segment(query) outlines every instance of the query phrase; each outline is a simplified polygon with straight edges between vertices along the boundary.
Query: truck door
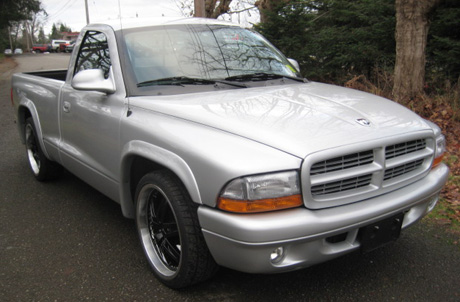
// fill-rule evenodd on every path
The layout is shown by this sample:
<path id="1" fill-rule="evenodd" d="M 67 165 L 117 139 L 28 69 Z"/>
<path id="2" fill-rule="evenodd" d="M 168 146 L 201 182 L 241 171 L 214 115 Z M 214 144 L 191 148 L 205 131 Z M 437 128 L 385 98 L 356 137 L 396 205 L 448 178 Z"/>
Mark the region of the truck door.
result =
<path id="1" fill-rule="evenodd" d="M 118 201 L 119 168 L 120 164 L 119 126 L 121 116 L 126 113 L 124 101 L 126 92 L 119 90 L 112 94 L 95 91 L 89 91 L 77 90 L 71 87 L 69 77 L 62 90 L 60 106 L 61 128 L 60 154 L 64 166 L 73 173 L 113 199 Z M 111 50 L 113 45 L 116 51 L 115 38 L 110 48 L 107 35 L 103 32 L 88 30 L 84 36 L 74 64 L 72 77 L 85 69 L 102 69 L 105 78 L 109 78 L 112 65 Z"/>

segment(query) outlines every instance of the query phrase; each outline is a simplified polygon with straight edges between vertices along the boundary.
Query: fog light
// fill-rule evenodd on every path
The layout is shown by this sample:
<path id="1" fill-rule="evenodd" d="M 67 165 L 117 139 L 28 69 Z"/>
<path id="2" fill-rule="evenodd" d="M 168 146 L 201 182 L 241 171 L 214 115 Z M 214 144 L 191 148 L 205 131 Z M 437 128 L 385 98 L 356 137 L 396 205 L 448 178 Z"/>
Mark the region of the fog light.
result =
<path id="1" fill-rule="evenodd" d="M 275 264 L 280 262 L 283 259 L 284 255 L 284 248 L 282 247 L 278 247 L 271 252 L 270 257 L 271 262 Z"/>
<path id="2" fill-rule="evenodd" d="M 439 194 L 437 194 L 433 196 L 430 201 L 427 208 L 427 213 L 431 212 L 433 210 L 437 203 L 439 199 Z"/>

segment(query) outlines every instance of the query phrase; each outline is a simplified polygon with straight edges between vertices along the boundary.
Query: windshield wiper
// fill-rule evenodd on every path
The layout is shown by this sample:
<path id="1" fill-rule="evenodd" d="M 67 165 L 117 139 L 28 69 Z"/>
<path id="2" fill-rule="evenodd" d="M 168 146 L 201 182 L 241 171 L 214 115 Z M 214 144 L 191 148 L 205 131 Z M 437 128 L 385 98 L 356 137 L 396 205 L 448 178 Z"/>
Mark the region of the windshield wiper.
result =
<path id="1" fill-rule="evenodd" d="M 258 73 L 244 74 L 233 76 L 232 76 L 225 78 L 225 80 L 230 81 L 236 81 L 240 82 L 251 81 L 262 81 L 280 79 L 285 78 L 301 82 L 306 82 L 306 79 L 292 76 L 278 74 L 270 73 L 260 72 Z"/>
<path id="2" fill-rule="evenodd" d="M 236 87 L 243 88 L 247 88 L 246 84 L 240 84 L 227 81 L 224 80 L 208 79 L 192 78 L 184 76 L 178 76 L 176 77 L 171 77 L 153 80 L 145 81 L 137 84 L 137 87 L 141 87 L 159 85 L 177 85 L 182 86 L 187 84 L 192 85 L 210 85 L 218 83 L 229 85 Z"/>
<path id="3" fill-rule="evenodd" d="M 137 87 L 151 86 L 158 85 L 177 85 L 181 86 L 185 84 L 209 84 L 207 80 L 197 79 L 187 77 L 183 76 L 179 76 L 175 77 L 171 77 L 152 80 L 142 82 L 137 84 Z"/>
<path id="4" fill-rule="evenodd" d="M 209 80 L 216 83 L 218 83 L 234 86 L 234 87 L 247 88 L 248 86 L 244 84 L 235 83 L 230 81 L 225 80 L 221 80 L 213 79 L 214 80 Z"/>

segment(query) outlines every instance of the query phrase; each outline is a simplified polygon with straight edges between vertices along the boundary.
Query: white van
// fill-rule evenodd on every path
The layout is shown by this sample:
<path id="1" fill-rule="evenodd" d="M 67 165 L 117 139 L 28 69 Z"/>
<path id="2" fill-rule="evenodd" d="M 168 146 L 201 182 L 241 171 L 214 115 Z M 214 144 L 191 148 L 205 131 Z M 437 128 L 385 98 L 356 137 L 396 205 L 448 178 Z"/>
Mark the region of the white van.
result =
<path id="1" fill-rule="evenodd" d="M 57 52 L 59 51 L 59 48 L 60 44 L 65 43 L 63 44 L 68 44 L 71 42 L 67 40 L 52 40 L 51 47 L 52 51 Z"/>

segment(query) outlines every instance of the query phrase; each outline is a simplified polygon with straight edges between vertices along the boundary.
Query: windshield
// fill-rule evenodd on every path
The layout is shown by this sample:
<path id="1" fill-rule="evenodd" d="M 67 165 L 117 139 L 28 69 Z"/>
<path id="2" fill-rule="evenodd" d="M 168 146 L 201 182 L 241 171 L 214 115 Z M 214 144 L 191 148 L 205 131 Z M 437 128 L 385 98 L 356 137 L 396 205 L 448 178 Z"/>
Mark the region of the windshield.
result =
<path id="1" fill-rule="evenodd" d="M 173 25 L 167 26 L 131 29 L 123 32 L 127 55 L 137 86 L 164 85 L 168 83 L 163 79 L 175 79 L 176 85 L 178 78 L 216 80 L 234 80 L 237 76 L 262 73 L 279 75 L 294 78 L 299 76 L 295 69 L 283 55 L 260 35 L 249 30 L 234 26 L 206 25 Z"/>

